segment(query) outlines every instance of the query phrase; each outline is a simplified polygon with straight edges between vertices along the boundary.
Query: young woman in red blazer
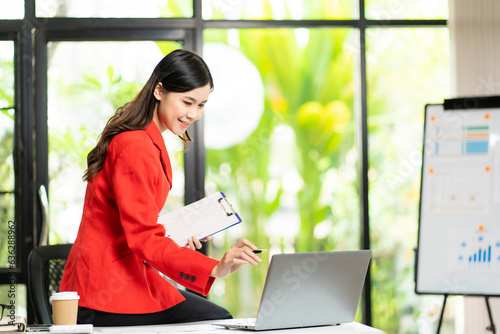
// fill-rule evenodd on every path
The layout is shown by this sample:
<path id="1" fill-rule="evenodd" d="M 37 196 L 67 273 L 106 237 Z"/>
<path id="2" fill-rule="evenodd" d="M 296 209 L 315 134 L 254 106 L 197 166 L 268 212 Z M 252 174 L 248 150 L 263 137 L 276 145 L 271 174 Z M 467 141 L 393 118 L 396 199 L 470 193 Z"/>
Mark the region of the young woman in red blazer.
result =
<path id="1" fill-rule="evenodd" d="M 164 227 L 157 223 L 159 212 L 163 207 L 172 184 L 172 172 L 169 157 L 161 133 L 168 129 L 186 142 L 191 140 L 187 131 L 188 127 L 202 116 L 205 104 L 213 87 L 212 77 L 206 64 L 197 54 L 183 50 L 176 50 L 169 54 L 157 65 L 148 81 L 136 97 L 129 103 L 118 109 L 108 122 L 100 136 L 97 145 L 87 156 L 88 167 L 83 178 L 87 183 L 83 213 L 77 237 L 69 255 L 61 284 L 60 291 L 77 291 L 80 296 L 78 321 L 99 326 L 156 324 L 230 318 L 231 314 L 223 308 L 195 294 L 177 289 L 160 275 L 158 271 L 180 284 L 203 295 L 207 295 L 215 279 L 225 277 L 247 263 L 257 265 L 261 260 L 252 251 L 256 246 L 244 238 L 229 249 L 219 262 L 194 250 L 201 247 L 200 241 L 194 237 L 189 240 L 189 245 L 181 247 L 165 235 Z"/>

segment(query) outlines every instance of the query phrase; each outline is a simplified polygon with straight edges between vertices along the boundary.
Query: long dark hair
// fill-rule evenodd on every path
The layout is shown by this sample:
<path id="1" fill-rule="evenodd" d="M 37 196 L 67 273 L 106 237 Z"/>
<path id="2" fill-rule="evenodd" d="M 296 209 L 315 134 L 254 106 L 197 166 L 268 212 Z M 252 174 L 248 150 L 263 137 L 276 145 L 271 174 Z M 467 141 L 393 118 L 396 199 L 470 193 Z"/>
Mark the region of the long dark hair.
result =
<path id="1" fill-rule="evenodd" d="M 170 92 L 186 92 L 210 84 L 211 89 L 213 89 L 213 80 L 208 67 L 200 56 L 192 52 L 180 49 L 170 53 L 161 60 L 155 68 L 150 78 L 135 98 L 130 102 L 119 108 L 116 112 L 108 121 L 100 136 L 96 147 L 91 150 L 87 157 L 87 169 L 83 176 L 83 180 L 89 182 L 104 166 L 108 146 L 112 139 L 118 134 L 125 131 L 138 130 L 144 129 L 152 122 L 154 113 L 155 107 L 158 102 L 154 96 L 154 91 L 157 84 L 161 82 L 165 91 Z M 187 130 L 180 138 L 186 143 L 192 141 Z"/>

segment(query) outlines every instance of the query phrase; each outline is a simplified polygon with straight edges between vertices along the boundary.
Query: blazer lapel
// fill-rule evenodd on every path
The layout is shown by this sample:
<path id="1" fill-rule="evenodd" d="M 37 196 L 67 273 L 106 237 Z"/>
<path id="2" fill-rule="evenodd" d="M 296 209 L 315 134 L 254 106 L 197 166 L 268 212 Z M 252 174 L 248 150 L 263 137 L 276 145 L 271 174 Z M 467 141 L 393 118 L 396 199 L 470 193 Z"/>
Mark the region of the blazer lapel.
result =
<path id="1" fill-rule="evenodd" d="M 159 149 L 160 153 L 160 158 L 162 166 L 168 181 L 170 185 L 170 190 L 172 187 L 172 169 L 168 153 L 165 144 L 164 139 L 156 125 L 153 120 L 151 123 L 145 130 L 148 134 L 152 140 L 155 146 Z"/>

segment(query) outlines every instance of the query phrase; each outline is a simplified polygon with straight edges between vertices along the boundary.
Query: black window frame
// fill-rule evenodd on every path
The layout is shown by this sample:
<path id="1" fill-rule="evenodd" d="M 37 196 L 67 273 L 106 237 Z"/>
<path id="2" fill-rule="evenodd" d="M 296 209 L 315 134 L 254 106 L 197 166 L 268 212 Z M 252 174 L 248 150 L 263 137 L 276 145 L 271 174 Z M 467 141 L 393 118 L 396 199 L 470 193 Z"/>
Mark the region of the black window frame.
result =
<path id="1" fill-rule="evenodd" d="M 47 43 L 51 41 L 92 41 L 171 40 L 175 38 L 183 38 L 185 48 L 202 54 L 203 29 L 217 28 L 221 29 L 329 28 L 353 28 L 358 31 L 359 47 L 357 79 L 359 87 L 356 129 L 359 164 L 358 168 L 360 215 L 360 249 L 370 249 L 370 231 L 368 190 L 368 166 L 367 84 L 366 55 L 366 31 L 371 28 L 398 27 L 442 27 L 447 25 L 447 19 L 421 19 L 401 20 L 397 19 L 373 20 L 365 18 L 365 0 L 357 0 L 358 19 L 335 20 L 203 20 L 202 15 L 202 0 L 193 0 L 193 18 L 36 18 L 35 0 L 25 0 L 25 17 L 18 20 L 0 20 L 0 40 L 12 40 L 15 44 L 15 134 L 14 153 L 15 175 L 15 218 L 18 228 L 16 233 L 18 266 L 15 271 L 18 283 L 27 284 L 27 258 L 30 251 L 40 243 L 42 208 L 37 193 L 38 188 L 43 184 L 48 190 L 47 83 Z M 203 120 L 199 120 L 192 130 L 197 139 L 185 155 L 185 204 L 191 203 L 203 197 L 205 177 L 205 152 L 203 138 Z M 371 279 L 368 271 L 362 298 L 362 322 L 368 325 L 372 324 L 371 307 Z M 0 284 L 9 284 L 12 271 L 0 269 Z M 33 319 L 28 306 L 28 322 Z"/>
<path id="2" fill-rule="evenodd" d="M 13 221 L 15 222 L 16 258 L 15 268 L 0 268 L 0 284 L 4 285 L 19 284 L 26 284 L 28 280 L 27 263 L 28 254 L 33 247 L 34 217 L 35 206 L 33 188 L 34 177 L 33 126 L 34 122 L 33 115 L 32 55 L 32 46 L 31 25 L 27 19 L 21 20 L 0 20 L 0 41 L 12 41 L 14 45 L 14 144 L 13 150 L 15 183 L 14 188 L 15 207 Z"/>

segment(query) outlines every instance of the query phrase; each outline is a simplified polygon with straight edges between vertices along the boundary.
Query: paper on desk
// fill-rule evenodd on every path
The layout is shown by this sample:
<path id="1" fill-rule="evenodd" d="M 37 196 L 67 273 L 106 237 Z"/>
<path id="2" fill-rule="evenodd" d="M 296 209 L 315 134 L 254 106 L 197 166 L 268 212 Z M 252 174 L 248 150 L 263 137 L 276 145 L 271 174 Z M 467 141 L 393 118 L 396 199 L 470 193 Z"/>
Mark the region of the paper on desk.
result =
<path id="1" fill-rule="evenodd" d="M 188 324 L 186 325 L 181 325 L 177 326 L 169 325 L 134 326 L 130 327 L 103 327 L 94 329 L 94 333 L 119 334 L 123 333 L 128 334 L 153 333 L 163 334 L 164 333 L 174 334 L 187 333 L 204 333 L 217 331 L 214 327 L 210 325 L 192 325 Z"/>
<path id="2" fill-rule="evenodd" d="M 16 332 L 23 332 L 25 331 L 26 323 L 26 318 L 21 316 L 14 316 L 13 320 L 5 311 L 5 313 L 4 317 L 0 320 L 0 332 L 7 332 L 11 333 Z M 10 308 L 10 305 L 6 305 L 9 306 Z"/>
<path id="3" fill-rule="evenodd" d="M 217 192 L 191 204 L 163 215 L 159 217 L 158 222 L 164 226 L 166 231 L 166 236 L 171 238 L 181 246 L 186 246 L 188 238 L 195 236 L 199 239 L 203 239 L 239 223 L 242 221 L 238 214 L 234 211 L 230 203 L 223 192 Z"/>

